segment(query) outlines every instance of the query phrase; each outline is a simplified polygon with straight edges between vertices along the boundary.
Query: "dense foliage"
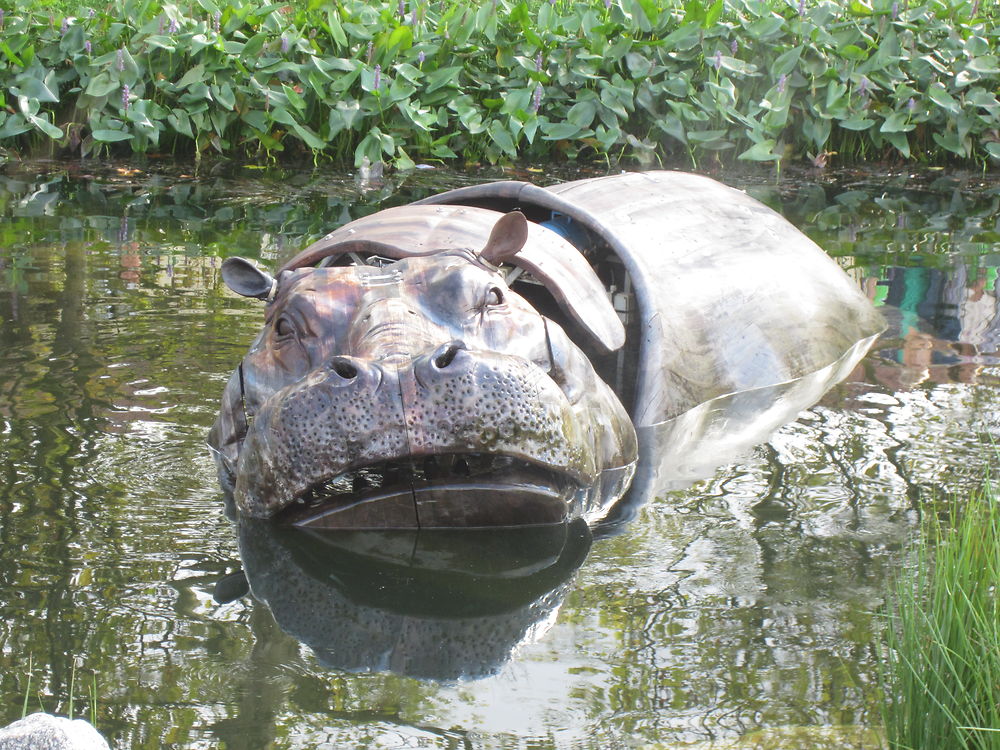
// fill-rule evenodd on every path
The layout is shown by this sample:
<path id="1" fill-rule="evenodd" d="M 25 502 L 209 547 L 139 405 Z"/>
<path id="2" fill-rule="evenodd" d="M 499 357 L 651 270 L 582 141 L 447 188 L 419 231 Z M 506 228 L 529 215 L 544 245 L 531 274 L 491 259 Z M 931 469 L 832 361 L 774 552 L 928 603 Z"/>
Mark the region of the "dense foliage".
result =
<path id="1" fill-rule="evenodd" d="M 413 166 L 413 159 L 489 160 L 591 156 L 698 162 L 714 155 L 755 161 L 851 159 L 891 156 L 929 160 L 1000 161 L 1000 64 L 997 53 L 1000 13 L 992 0 L 785 0 L 490 0 L 475 4 L 453 0 L 341 0 L 298 5 L 206 0 L 180 4 L 150 0 L 114 0 L 91 8 L 38 1 L 5 12 L 0 20 L 0 146 L 15 154 L 53 148 L 79 154 L 176 151 L 270 158 L 281 152 Z"/>

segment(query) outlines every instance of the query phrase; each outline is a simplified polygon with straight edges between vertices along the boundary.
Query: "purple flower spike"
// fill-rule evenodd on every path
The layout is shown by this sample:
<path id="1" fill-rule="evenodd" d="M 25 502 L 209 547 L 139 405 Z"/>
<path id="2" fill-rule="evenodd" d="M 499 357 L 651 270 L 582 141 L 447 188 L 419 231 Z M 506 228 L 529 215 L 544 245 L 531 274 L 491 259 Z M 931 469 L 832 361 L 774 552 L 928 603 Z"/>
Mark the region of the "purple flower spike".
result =
<path id="1" fill-rule="evenodd" d="M 604 0 L 604 5 L 606 9 L 610 9 L 612 2 L 611 4 L 611 0 Z"/>
<path id="2" fill-rule="evenodd" d="M 722 63 L 722 55 L 721 51 L 717 51 L 714 60 L 714 66 L 717 71 L 721 69 Z"/>
<path id="3" fill-rule="evenodd" d="M 90 55 L 92 51 L 92 45 L 90 40 L 89 39 L 84 41 L 84 48 L 87 55 Z"/>
<path id="4" fill-rule="evenodd" d="M 912 97 L 910 97 L 907 103 L 907 109 L 911 112 L 915 112 L 917 105 L 915 99 Z"/>
<path id="5" fill-rule="evenodd" d="M 178 23 L 175 19 L 171 19 L 167 29 L 169 34 L 174 34 L 178 29 Z"/>
<path id="6" fill-rule="evenodd" d="M 122 88 L 122 105 L 124 110 L 126 111 L 129 109 L 130 99 L 130 88 L 126 83 Z"/>
<path id="7" fill-rule="evenodd" d="M 866 96 L 868 92 L 869 88 L 869 83 L 868 79 L 864 76 L 862 76 L 858 85 L 857 91 L 860 96 Z"/>
<path id="8" fill-rule="evenodd" d="M 124 59 L 124 48 L 122 48 L 117 51 L 117 70 L 120 72 L 124 71 L 125 66 Z"/>
<path id="9" fill-rule="evenodd" d="M 380 89 L 381 81 L 381 74 L 382 72 L 380 64 L 376 64 L 374 70 L 374 80 L 373 87 L 376 92 Z"/>
<path id="10" fill-rule="evenodd" d="M 372 41 L 369 41 L 367 48 L 367 62 L 370 63 L 373 57 L 374 46 Z"/>
<path id="11" fill-rule="evenodd" d="M 418 23 L 418 15 L 416 7 L 414 7 L 411 12 L 410 21 L 410 26 L 416 27 Z"/>
<path id="12" fill-rule="evenodd" d="M 404 0 L 399 0 L 398 7 L 398 12 L 400 17 L 405 23 L 406 15 L 406 5 Z"/>
<path id="13" fill-rule="evenodd" d="M 734 39 L 731 43 L 730 48 L 731 55 L 734 56 L 736 55 L 739 47 L 737 40 Z"/>
<path id="14" fill-rule="evenodd" d="M 0 29 L 2 29 L 4 24 L 4 13 L 3 9 L 0 9 Z"/>
<path id="15" fill-rule="evenodd" d="M 805 0 L 799 0 L 798 8 L 798 12 L 800 16 L 805 14 Z"/>
<path id="16" fill-rule="evenodd" d="M 290 43 L 286 35 L 281 35 L 281 51 L 283 54 L 288 52 L 290 48 Z"/>
<path id="17" fill-rule="evenodd" d="M 215 11 L 213 18 L 213 25 L 215 33 L 218 34 L 221 32 L 221 11 Z"/>
<path id="18" fill-rule="evenodd" d="M 779 78 L 777 85 L 777 89 L 778 93 L 783 93 L 786 87 L 787 79 L 787 74 L 782 74 Z"/>
<path id="19" fill-rule="evenodd" d="M 62 21 L 60 33 L 64 37 L 69 30 L 69 21 L 68 17 L 64 17 Z"/>
<path id="20" fill-rule="evenodd" d="M 425 52 L 421 50 L 418 54 L 418 65 L 422 65 L 424 62 L 426 58 Z"/>
<path id="21" fill-rule="evenodd" d="M 537 113 L 540 107 L 542 99 L 543 92 L 543 88 L 541 84 L 538 84 L 533 92 L 532 111 Z"/>
<path id="22" fill-rule="evenodd" d="M 536 56 L 535 61 L 536 71 L 541 72 L 543 63 L 543 57 L 540 51 Z"/>
<path id="23" fill-rule="evenodd" d="M 899 2 L 893 2 L 891 9 L 891 16 L 893 20 L 897 20 L 899 16 Z"/>

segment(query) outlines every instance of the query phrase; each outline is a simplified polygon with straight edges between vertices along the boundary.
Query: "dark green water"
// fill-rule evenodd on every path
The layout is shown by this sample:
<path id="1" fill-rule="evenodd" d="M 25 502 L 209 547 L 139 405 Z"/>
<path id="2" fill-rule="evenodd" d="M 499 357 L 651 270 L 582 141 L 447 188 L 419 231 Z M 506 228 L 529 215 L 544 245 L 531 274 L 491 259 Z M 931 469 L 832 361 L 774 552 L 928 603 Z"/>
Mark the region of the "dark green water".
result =
<path id="1" fill-rule="evenodd" d="M 760 731 L 783 747 L 875 747 L 874 739 L 832 728 L 877 726 L 878 607 L 930 498 L 970 492 L 996 462 L 986 443 L 1000 419 L 998 290 L 1000 190 L 996 182 L 960 175 L 805 175 L 778 185 L 746 177 L 739 184 L 784 213 L 840 259 L 885 311 L 891 328 L 851 378 L 762 445 L 697 482 L 655 498 L 614 536 L 544 540 L 516 574 L 489 567 L 489 544 L 472 543 L 475 571 L 455 577 L 458 599 L 424 597 L 442 554 L 428 541 L 428 569 L 416 574 L 395 564 L 412 539 L 360 541 L 353 548 L 283 547 L 280 538 L 246 531 L 243 548 L 255 551 L 256 584 L 271 593 L 272 609 L 247 596 L 221 605 L 213 596 L 218 581 L 243 566 L 204 442 L 224 383 L 260 323 L 256 304 L 223 291 L 217 274 L 221 257 L 237 253 L 274 264 L 348 219 L 460 184 L 511 175 L 422 172 L 378 186 L 361 186 L 351 176 L 238 169 L 219 175 L 35 164 L 0 171 L 0 724 L 37 709 L 89 714 L 95 684 L 97 725 L 116 748 L 540 748 L 709 747 Z M 308 578 L 294 575 L 307 558 L 332 558 L 337 564 Z"/>

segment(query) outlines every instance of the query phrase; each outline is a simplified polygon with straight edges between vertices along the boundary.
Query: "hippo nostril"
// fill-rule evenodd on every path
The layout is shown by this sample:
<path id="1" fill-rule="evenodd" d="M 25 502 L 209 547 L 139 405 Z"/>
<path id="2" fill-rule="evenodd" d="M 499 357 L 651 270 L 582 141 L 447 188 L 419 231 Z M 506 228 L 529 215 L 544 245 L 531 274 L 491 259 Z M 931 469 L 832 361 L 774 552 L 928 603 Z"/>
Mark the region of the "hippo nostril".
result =
<path id="1" fill-rule="evenodd" d="M 466 348 L 464 342 L 458 341 L 452 341 L 443 345 L 436 350 L 432 358 L 434 366 L 439 369 L 446 369 L 453 361 L 458 352 Z"/>
<path id="2" fill-rule="evenodd" d="M 336 357 L 331 362 L 330 366 L 332 370 L 344 380 L 352 380 L 358 376 L 358 368 L 348 359 L 341 357 Z"/>

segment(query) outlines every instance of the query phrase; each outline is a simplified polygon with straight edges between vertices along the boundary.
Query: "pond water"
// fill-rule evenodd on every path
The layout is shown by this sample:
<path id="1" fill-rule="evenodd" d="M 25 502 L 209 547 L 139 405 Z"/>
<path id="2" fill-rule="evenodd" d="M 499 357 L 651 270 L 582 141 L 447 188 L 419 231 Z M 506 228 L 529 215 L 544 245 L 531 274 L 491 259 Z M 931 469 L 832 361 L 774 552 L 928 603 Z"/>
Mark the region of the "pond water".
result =
<path id="1" fill-rule="evenodd" d="M 91 715 L 115 748 L 392 748 L 877 747 L 879 610 L 893 575 L 902 568 L 921 512 L 934 499 L 961 501 L 997 463 L 989 442 L 1000 418 L 999 297 L 1000 189 L 995 181 L 965 174 L 806 174 L 774 183 L 769 175 L 725 178 L 786 214 L 839 260 L 884 312 L 890 328 L 852 375 L 760 445 L 704 467 L 635 510 L 631 520 L 592 534 L 576 526 L 530 542 L 474 535 L 457 549 L 430 534 L 417 541 L 405 535 L 285 544 L 282 536 L 249 525 L 239 533 L 226 514 L 205 440 L 226 380 L 260 324 L 260 307 L 225 291 L 217 273 L 222 257 L 243 254 L 272 266 L 349 219 L 459 185 L 490 179 L 555 179 L 539 173 L 421 171 L 375 184 L 327 171 L 150 171 L 129 166 L 37 164 L 0 167 L 0 706 L 0 724 L 19 718 L 24 708 Z M 266 605 L 241 589 L 243 568 Z M 518 560 L 497 551 L 517 547 L 526 551 Z"/>

